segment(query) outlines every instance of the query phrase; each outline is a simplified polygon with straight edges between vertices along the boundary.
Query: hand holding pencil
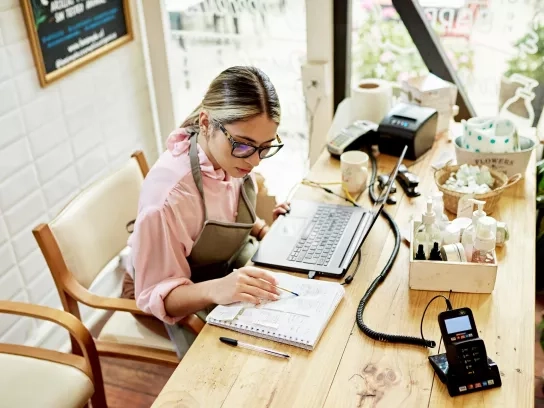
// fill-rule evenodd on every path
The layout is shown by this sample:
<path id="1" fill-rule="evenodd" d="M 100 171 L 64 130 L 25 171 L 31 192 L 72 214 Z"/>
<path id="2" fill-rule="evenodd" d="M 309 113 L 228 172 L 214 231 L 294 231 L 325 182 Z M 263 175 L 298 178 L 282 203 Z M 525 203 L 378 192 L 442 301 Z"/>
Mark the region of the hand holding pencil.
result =
<path id="1" fill-rule="evenodd" d="M 261 299 L 272 300 L 279 300 L 280 290 L 299 295 L 286 289 L 278 287 L 274 275 L 268 271 L 264 269 L 251 266 L 245 266 L 235 270 L 225 277 L 206 282 L 210 299 L 214 304 L 223 305 L 238 302 L 247 302 L 255 304 L 261 303 Z"/>
<path id="2" fill-rule="evenodd" d="M 299 294 L 289 290 L 276 285 L 274 285 L 276 288 L 281 290 L 292 294 L 296 296 L 299 296 Z"/>

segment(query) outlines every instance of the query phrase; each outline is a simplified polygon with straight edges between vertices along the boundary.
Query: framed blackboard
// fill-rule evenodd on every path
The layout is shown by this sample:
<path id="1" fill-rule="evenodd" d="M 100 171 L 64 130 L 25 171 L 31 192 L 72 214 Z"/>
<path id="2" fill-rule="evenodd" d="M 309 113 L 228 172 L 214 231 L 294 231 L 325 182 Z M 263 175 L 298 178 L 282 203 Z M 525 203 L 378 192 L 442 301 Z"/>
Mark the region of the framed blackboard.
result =
<path id="1" fill-rule="evenodd" d="M 79 67 L 90 62 L 100 56 L 132 40 L 133 36 L 129 4 L 129 0 L 22 0 L 21 3 L 33 55 L 40 83 L 44 87 Z"/>

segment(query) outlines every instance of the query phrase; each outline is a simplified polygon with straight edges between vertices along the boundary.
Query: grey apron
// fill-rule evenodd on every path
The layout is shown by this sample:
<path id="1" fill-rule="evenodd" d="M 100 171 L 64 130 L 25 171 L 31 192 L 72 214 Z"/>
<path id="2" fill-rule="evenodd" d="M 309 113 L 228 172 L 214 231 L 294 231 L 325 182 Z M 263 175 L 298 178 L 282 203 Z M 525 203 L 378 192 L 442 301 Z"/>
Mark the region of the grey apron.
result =
<path id="1" fill-rule="evenodd" d="M 248 175 L 244 177 L 239 200 L 236 219 L 234 223 L 209 220 L 207 212 L 197 147 L 197 133 L 190 136 L 190 147 L 189 152 L 192 175 L 200 195 L 204 214 L 204 224 L 187 260 L 191 269 L 191 279 L 194 283 L 221 278 L 229 274 L 233 269 L 242 267 L 250 260 L 257 248 L 257 242 L 249 236 L 256 220 L 255 208 L 256 198 L 255 187 L 252 180 Z M 171 325 L 164 323 L 170 338 L 174 343 L 178 357 L 181 359 L 197 336 L 187 329 L 177 324 Z M 213 307 L 195 313 L 204 320 Z"/>

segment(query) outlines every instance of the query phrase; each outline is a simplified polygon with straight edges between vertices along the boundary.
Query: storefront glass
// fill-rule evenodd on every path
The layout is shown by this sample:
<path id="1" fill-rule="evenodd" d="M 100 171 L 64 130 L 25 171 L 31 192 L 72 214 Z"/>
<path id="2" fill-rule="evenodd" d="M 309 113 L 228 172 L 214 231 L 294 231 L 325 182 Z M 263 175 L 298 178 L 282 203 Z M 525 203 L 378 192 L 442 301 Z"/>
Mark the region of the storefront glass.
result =
<path id="1" fill-rule="evenodd" d="M 308 146 L 308 131 L 306 119 L 306 108 L 301 78 L 301 66 L 306 56 L 305 0 L 165 0 L 170 20 L 169 55 L 174 91 L 176 121 L 180 123 L 199 104 L 210 82 L 219 72 L 232 65 L 251 65 L 259 67 L 270 77 L 278 92 L 282 109 L 282 118 L 279 133 L 286 146 L 280 153 L 270 160 L 264 160 L 257 168 L 266 178 L 269 191 L 280 199 L 291 188 L 285 181 L 301 180 L 307 166 Z"/>
<path id="2" fill-rule="evenodd" d="M 432 27 L 438 35 L 448 57 L 469 96 L 470 102 L 479 116 L 495 115 L 499 113 L 506 115 L 515 115 L 518 123 L 537 127 L 544 105 L 544 3 L 540 0 L 419 0 Z M 363 78 L 380 78 L 398 82 L 411 75 L 425 74 L 427 70 L 405 27 L 390 0 L 352 0 L 352 81 L 358 81 Z M 516 93 L 516 89 L 522 87 L 523 91 Z"/>

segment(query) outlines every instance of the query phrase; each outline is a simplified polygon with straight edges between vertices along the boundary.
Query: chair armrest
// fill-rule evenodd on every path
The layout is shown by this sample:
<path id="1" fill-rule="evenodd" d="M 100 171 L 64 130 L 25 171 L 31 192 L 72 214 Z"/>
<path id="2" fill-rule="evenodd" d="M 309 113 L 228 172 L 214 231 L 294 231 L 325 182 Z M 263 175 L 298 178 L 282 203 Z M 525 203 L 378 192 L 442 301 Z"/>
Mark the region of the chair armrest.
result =
<path id="1" fill-rule="evenodd" d="M 76 300 L 90 307 L 107 310 L 118 311 L 123 311 L 139 315 L 152 316 L 137 307 L 135 300 L 129 299 L 104 297 L 91 292 L 84 287 L 71 275 L 67 275 L 64 280 L 65 288 L 68 293 Z M 196 314 L 192 314 L 180 320 L 179 324 L 190 329 L 193 333 L 198 335 L 203 328 L 205 324 Z"/>
<path id="2" fill-rule="evenodd" d="M 141 315 L 149 315 L 137 307 L 135 300 L 130 299 L 106 297 L 92 293 L 84 287 L 71 275 L 66 275 L 64 280 L 65 290 L 76 300 L 90 307 L 100 309 L 116 311 L 123 311 Z"/>
<path id="3" fill-rule="evenodd" d="M 194 334 L 198 335 L 202 330 L 204 328 L 205 322 L 195 314 L 191 314 L 182 319 L 179 324 L 186 327 L 191 330 Z"/>
<path id="4" fill-rule="evenodd" d="M 40 319 L 50 321 L 66 329 L 77 342 L 87 363 L 89 370 L 86 372 L 94 384 L 102 384 L 103 380 L 100 364 L 96 347 L 93 339 L 90 333 L 83 323 L 70 313 L 60 310 L 44 306 L 18 302 L 0 300 L 0 313 L 4 313 Z"/>

